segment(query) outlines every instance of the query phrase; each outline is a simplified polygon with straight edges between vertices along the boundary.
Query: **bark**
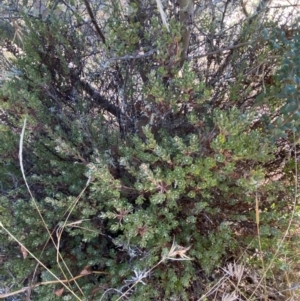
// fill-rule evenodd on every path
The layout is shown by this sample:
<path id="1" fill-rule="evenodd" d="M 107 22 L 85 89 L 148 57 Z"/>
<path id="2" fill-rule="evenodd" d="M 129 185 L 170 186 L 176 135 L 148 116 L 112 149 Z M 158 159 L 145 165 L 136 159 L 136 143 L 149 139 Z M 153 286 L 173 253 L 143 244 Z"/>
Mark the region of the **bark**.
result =
<path id="1" fill-rule="evenodd" d="M 182 45 L 182 50 L 181 54 L 180 67 L 182 67 L 184 63 L 187 58 L 189 44 L 190 40 L 191 30 L 190 28 L 193 21 L 194 13 L 194 0 L 178 0 L 178 3 L 180 7 L 180 14 L 179 19 L 182 24 L 184 29 L 183 32 L 181 41 Z"/>

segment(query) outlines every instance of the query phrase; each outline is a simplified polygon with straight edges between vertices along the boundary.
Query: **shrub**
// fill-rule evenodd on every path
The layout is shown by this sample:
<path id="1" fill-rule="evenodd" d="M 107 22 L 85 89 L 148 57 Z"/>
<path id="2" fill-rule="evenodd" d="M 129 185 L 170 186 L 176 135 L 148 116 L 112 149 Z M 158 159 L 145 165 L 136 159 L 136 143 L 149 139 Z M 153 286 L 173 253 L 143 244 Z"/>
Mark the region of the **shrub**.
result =
<path id="1" fill-rule="evenodd" d="M 172 17 L 169 23 L 170 31 L 161 26 L 160 16 L 150 2 L 131 1 L 128 6 L 115 3 L 99 9 L 98 13 L 104 16 L 98 25 L 89 1 L 79 2 L 77 11 L 72 4 L 63 9 L 51 0 L 46 10 L 36 15 L 21 9 L 19 17 L 23 30 L 18 53 L 13 66 L 17 72 L 5 78 L 0 91 L 3 114 L 1 125 L 1 181 L 3 194 L 0 199 L 1 229 L 2 242 L 0 248 L 5 261 L 1 267 L 3 287 L 11 284 L 35 300 L 53 300 L 59 297 L 65 300 L 117 300 L 127 297 L 131 300 L 183 300 L 200 299 L 213 274 L 221 273 L 220 267 L 243 256 L 245 262 L 266 274 L 268 266 L 273 264 L 283 235 L 293 211 L 293 183 L 290 175 L 296 163 L 289 159 L 295 142 L 291 139 L 297 130 L 298 36 L 296 29 L 292 36 L 285 36 L 279 28 L 278 20 L 270 21 L 261 19 L 262 6 L 236 24 L 230 26 L 226 6 L 222 7 L 224 17 L 204 6 L 203 13 L 190 17 L 190 21 L 179 18 L 182 8 L 165 6 L 166 12 Z M 27 121 L 22 149 L 23 157 L 18 159 L 18 145 L 25 116 Z M 188 58 L 184 52 L 183 37 L 189 37 L 192 56 Z M 192 47 L 199 47 L 203 41 L 208 49 L 203 60 Z M 20 160 L 24 166 L 29 189 L 23 184 Z M 206 33 L 189 24 L 194 17 Z M 277 256 L 276 268 L 283 268 L 282 260 Z M 86 24 L 84 16 L 90 18 L 92 28 Z M 222 21 L 207 21 L 211 15 Z M 250 298 L 252 292 L 245 290 L 244 295 Z M 232 5 L 230 13 L 238 8 Z M 228 43 L 234 37 L 234 44 Z"/>

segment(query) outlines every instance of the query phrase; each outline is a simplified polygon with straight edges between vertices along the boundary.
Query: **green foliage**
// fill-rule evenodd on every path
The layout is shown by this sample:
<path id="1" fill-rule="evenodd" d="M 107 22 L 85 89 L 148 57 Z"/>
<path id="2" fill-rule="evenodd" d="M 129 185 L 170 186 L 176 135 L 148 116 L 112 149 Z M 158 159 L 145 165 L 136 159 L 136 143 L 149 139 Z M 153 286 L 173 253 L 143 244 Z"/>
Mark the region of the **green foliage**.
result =
<path id="1" fill-rule="evenodd" d="M 205 278 L 224 265 L 228 258 L 237 259 L 241 253 L 261 248 L 265 265 L 275 260 L 272 256 L 290 217 L 293 189 L 289 179 L 293 166 L 291 162 L 284 166 L 276 161 L 279 155 L 276 128 L 289 138 L 289 129 L 297 130 L 299 76 L 299 34 L 291 40 L 263 30 L 258 39 L 259 51 L 251 53 L 258 65 L 266 63 L 267 57 L 277 51 L 283 58 L 276 65 L 276 82 L 255 87 L 257 99 L 252 95 L 251 79 L 244 70 L 250 64 L 245 60 L 237 64 L 240 57 L 248 55 L 247 47 L 242 46 L 230 55 L 235 81 L 224 83 L 225 91 L 220 88 L 223 77 L 219 75 L 219 87 L 210 76 L 204 79 L 205 72 L 187 60 L 179 74 L 181 50 L 182 23 L 170 19 L 170 33 L 161 27 L 159 16 L 154 13 L 150 15 L 132 0 L 128 15 L 119 20 L 124 10 L 116 4 L 105 21 L 105 40 L 93 36 L 78 14 L 63 20 L 50 13 L 46 19 L 25 14 L 23 20 L 25 29 L 22 44 L 22 52 L 17 58 L 15 65 L 19 73 L 2 84 L 0 92 L 1 108 L 6 115 L 0 126 L 0 179 L 2 194 L 0 201 L 0 221 L 18 239 L 17 243 L 1 228 L 1 255 L 6 259 L 1 269 L 0 281 L 6 286 L 13 280 L 14 290 L 32 284 L 32 300 L 56 300 L 62 285 L 56 281 L 51 272 L 62 280 L 69 279 L 68 287 L 84 300 L 116 300 L 123 294 L 131 300 L 172 300 L 190 300 L 195 296 L 199 298 L 204 286 L 198 275 Z M 28 120 L 23 148 L 23 164 L 33 200 L 23 182 L 18 155 L 18 142 L 24 117 Z M 241 28 L 240 42 L 249 38 L 257 28 L 259 21 L 250 25 L 245 23 Z M 202 28 L 213 33 L 218 27 L 204 14 Z M 47 271 L 20 247 L 22 243 L 46 266 Z M 271 178 L 274 170 L 282 175 L 282 180 L 275 184 Z M 245 260 L 257 267 L 262 262 L 251 255 Z M 74 296 L 65 289 L 61 300 L 75 300 Z M 145 53 L 152 50 L 156 51 L 137 58 L 141 47 Z M 260 234 L 257 238 L 257 213 L 260 218 Z M 214 70 L 216 78 L 222 70 L 221 64 Z M 174 244 L 180 251 L 169 256 Z M 259 200 L 259 213 L 255 206 Z"/>
<path id="2" fill-rule="evenodd" d="M 281 62 L 275 77 L 276 84 L 276 88 L 265 90 L 260 96 L 260 100 L 264 97 L 269 100 L 271 97 L 273 102 L 275 97 L 276 103 L 276 108 L 281 108 L 275 122 L 269 127 L 275 130 L 275 135 L 284 135 L 285 131 L 292 129 L 295 133 L 299 128 L 299 85 L 300 81 L 299 79 L 300 73 L 299 49 L 300 41 L 299 30 L 295 29 L 295 33 L 292 39 L 288 36 L 291 31 L 283 28 L 280 30 L 276 29 L 269 32 L 265 30 L 264 33 L 264 38 L 268 40 L 271 50 L 281 54 L 282 56 Z"/>

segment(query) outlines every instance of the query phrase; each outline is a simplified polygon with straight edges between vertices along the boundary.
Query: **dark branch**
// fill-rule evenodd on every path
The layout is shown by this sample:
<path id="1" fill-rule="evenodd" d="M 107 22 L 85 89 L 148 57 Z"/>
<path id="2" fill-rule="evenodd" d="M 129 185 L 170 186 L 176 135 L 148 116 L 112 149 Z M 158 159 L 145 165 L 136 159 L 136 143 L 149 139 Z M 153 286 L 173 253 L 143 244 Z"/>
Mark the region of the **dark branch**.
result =
<path id="1" fill-rule="evenodd" d="M 95 17 L 92 11 L 90 4 L 89 4 L 88 0 L 84 0 L 85 5 L 87 9 L 88 13 L 95 28 L 97 32 L 101 38 L 104 44 L 106 45 L 106 41 L 105 37 L 102 32 L 97 22 L 96 21 Z"/>
<path id="2" fill-rule="evenodd" d="M 121 109 L 116 106 L 112 104 L 105 98 L 101 95 L 88 83 L 82 80 L 80 80 L 80 83 L 84 90 L 89 94 L 91 98 L 97 102 L 101 107 L 103 109 L 110 113 L 116 117 L 121 117 L 119 116 L 123 115 Z"/>

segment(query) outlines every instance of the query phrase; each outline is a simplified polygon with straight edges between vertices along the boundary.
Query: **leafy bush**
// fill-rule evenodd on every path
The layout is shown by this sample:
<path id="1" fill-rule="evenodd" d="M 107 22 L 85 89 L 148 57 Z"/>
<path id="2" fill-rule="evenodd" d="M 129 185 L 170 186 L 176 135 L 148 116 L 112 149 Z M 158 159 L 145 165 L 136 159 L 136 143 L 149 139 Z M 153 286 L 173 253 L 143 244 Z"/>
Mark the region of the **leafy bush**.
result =
<path id="1" fill-rule="evenodd" d="M 21 10 L 19 16 L 23 31 L 19 45 L 21 49 L 13 64 L 18 72 L 4 80 L 0 92 L 2 110 L 0 176 L 3 194 L 0 199 L 1 231 L 2 240 L 0 250 L 5 261 L 1 267 L 1 285 L 25 292 L 35 300 L 53 300 L 60 296 L 63 300 L 119 300 L 126 297 L 132 300 L 187 300 L 202 298 L 213 274 L 220 274 L 220 267 L 243 256 L 245 262 L 267 274 L 266 266 L 273 264 L 284 232 L 292 215 L 294 183 L 289 179 L 296 162 L 289 161 L 293 149 L 292 132 L 297 130 L 297 107 L 299 35 L 297 30 L 288 38 L 280 29 L 278 22 L 260 20 L 261 7 L 234 26 L 227 23 L 228 12 L 225 5 L 221 21 L 208 21 L 211 13 L 218 19 L 220 15 L 205 6 L 202 14 L 193 16 L 203 28 L 205 35 L 180 18 L 180 8 L 165 7 L 170 16 L 170 32 L 161 27 L 159 15 L 150 2 L 131 1 L 130 5 L 110 4 L 98 11 L 104 18 L 98 25 L 88 1 L 79 2 L 77 11 L 70 5 L 63 9 L 51 1 L 43 14 Z M 207 52 L 203 61 L 194 50 L 192 59 L 185 56 L 182 38 L 187 36 L 192 29 L 190 48 L 200 47 L 205 37 Z M 25 116 L 27 121 L 22 149 L 24 157 L 18 158 L 18 145 Z M 20 161 L 24 166 L 29 189 L 24 184 Z M 93 28 L 86 26 L 82 13 L 91 19 Z M 277 255 L 277 269 L 284 265 Z M 252 293 L 245 290 L 244 295 L 250 298 Z M 256 41 L 250 48 L 249 39 Z M 234 37 L 234 44 L 228 43 Z"/>

